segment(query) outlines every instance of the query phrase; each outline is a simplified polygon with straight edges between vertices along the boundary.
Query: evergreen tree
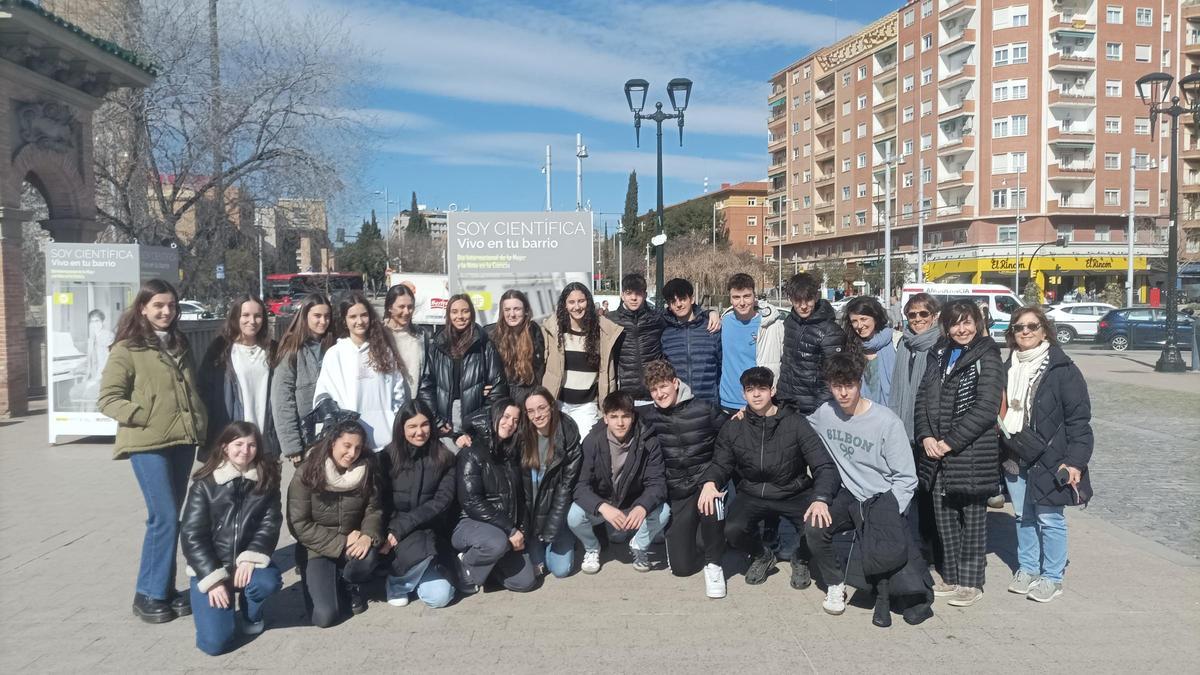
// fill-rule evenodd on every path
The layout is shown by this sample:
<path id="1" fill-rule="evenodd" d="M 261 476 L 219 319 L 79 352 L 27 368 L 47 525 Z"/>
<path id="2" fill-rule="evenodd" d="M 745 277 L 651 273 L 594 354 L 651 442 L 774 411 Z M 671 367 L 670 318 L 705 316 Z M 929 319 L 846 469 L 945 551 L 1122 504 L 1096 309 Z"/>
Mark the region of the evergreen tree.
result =
<path id="1" fill-rule="evenodd" d="M 406 230 L 406 234 L 415 235 L 423 235 L 428 236 L 430 232 L 429 224 L 421 213 L 419 209 L 417 197 L 413 190 L 409 215 L 409 221 Z"/>
<path id="2" fill-rule="evenodd" d="M 638 220 L 638 188 L 636 171 L 632 171 L 629 176 L 628 184 L 623 214 L 622 218 L 622 222 L 627 232 L 633 229 Z M 626 242 L 630 241 L 627 234 Z"/>

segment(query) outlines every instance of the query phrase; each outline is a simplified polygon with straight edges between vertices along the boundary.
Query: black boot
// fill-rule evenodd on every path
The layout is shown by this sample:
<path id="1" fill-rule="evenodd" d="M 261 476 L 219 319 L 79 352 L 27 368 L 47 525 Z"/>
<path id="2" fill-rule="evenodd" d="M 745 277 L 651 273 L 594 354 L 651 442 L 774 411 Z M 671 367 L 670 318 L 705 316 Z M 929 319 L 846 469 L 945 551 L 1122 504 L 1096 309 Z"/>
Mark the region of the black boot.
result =
<path id="1" fill-rule="evenodd" d="M 348 586 L 348 592 L 350 600 L 350 607 L 352 614 L 357 615 L 367 611 L 367 599 L 361 585 L 352 584 Z"/>
<path id="2" fill-rule="evenodd" d="M 931 591 L 924 596 L 917 596 L 913 599 L 916 601 L 903 611 L 903 617 L 905 622 L 911 625 L 917 625 L 932 617 L 934 613 L 932 609 L 933 596 Z"/>
<path id="3" fill-rule="evenodd" d="M 812 579 L 808 563 L 800 557 L 800 551 L 798 549 L 793 552 L 791 560 L 791 573 L 790 584 L 793 589 L 801 590 L 811 586 Z"/>
<path id="4" fill-rule="evenodd" d="M 175 613 L 176 617 L 185 617 L 191 615 L 192 611 L 190 603 L 190 593 L 186 591 L 182 592 L 172 591 L 173 597 L 170 602 L 171 610 Z"/>
<path id="5" fill-rule="evenodd" d="M 776 557 L 774 553 L 771 549 L 764 547 L 762 551 L 752 559 L 751 563 L 745 575 L 745 583 L 752 585 L 756 585 L 764 583 L 771 571 L 775 569 Z"/>
<path id="6" fill-rule="evenodd" d="M 877 582 L 875 590 L 875 602 L 872 623 L 876 626 L 884 628 L 890 627 L 892 622 L 890 614 L 890 599 L 888 589 L 888 582 L 886 580 Z"/>
<path id="7" fill-rule="evenodd" d="M 132 607 L 134 615 L 146 622 L 154 624 L 169 622 L 176 618 L 176 614 L 172 610 L 170 605 L 166 601 L 154 599 L 140 593 L 135 595 Z"/>

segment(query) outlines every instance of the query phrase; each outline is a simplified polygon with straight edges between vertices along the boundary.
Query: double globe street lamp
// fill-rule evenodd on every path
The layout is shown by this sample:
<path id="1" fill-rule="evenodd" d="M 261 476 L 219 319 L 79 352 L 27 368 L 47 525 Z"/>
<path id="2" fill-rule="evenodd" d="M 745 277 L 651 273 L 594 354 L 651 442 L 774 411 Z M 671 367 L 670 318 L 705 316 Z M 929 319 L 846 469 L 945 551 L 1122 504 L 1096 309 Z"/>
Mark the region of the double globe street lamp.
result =
<path id="1" fill-rule="evenodd" d="M 1154 368 L 1159 372 L 1183 372 L 1186 368 L 1177 343 L 1178 323 L 1178 190 L 1179 186 L 1178 169 L 1178 123 L 1181 116 L 1191 114 L 1194 121 L 1200 121 L 1200 73 L 1192 73 L 1176 81 L 1172 75 L 1162 72 L 1146 74 L 1135 81 L 1138 95 L 1149 108 L 1152 136 L 1159 117 L 1166 116 L 1170 118 L 1170 161 L 1169 190 L 1166 335 L 1160 356 Z M 1172 95 L 1172 84 L 1178 85 L 1178 94 Z"/>
<path id="2" fill-rule="evenodd" d="M 666 120 L 677 119 L 678 123 L 680 147 L 682 147 L 684 120 L 684 113 L 689 102 L 693 82 L 685 78 L 674 78 L 667 84 L 667 91 L 674 113 L 664 113 L 662 102 L 657 102 L 653 113 L 643 114 L 649 83 L 643 79 L 630 79 L 625 84 L 624 89 L 628 105 L 634 117 L 635 136 L 637 147 L 640 147 L 640 129 L 642 120 L 655 121 L 657 128 L 657 207 L 656 211 L 657 233 L 651 241 L 656 251 L 656 304 L 662 307 L 662 288 L 664 281 L 664 257 L 666 237 L 664 223 L 662 124 Z"/>

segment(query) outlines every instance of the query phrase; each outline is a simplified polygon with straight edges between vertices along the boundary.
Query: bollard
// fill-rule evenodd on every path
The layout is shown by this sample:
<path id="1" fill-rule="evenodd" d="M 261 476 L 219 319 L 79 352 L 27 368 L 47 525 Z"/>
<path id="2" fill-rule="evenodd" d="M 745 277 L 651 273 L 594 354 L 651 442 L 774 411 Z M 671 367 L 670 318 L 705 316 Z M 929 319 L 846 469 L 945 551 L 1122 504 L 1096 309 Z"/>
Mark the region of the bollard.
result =
<path id="1" fill-rule="evenodd" d="M 1191 352 L 1192 368 L 1193 372 L 1200 372 L 1200 320 L 1192 319 L 1192 347 Z"/>

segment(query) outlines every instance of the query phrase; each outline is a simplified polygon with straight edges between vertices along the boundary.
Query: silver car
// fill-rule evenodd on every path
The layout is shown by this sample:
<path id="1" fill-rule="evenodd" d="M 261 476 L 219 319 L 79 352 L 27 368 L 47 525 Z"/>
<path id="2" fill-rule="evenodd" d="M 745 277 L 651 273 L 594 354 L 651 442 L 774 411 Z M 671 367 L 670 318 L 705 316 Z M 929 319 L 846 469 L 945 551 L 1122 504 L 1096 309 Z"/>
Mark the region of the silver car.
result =
<path id="1" fill-rule="evenodd" d="M 1099 302 L 1080 302 L 1076 303 L 1063 303 L 1052 305 L 1046 313 L 1048 318 L 1054 323 L 1056 336 L 1060 344 L 1068 344 L 1078 338 L 1092 338 L 1096 335 L 1098 323 L 1102 317 L 1110 311 L 1117 308 L 1110 304 Z"/>

